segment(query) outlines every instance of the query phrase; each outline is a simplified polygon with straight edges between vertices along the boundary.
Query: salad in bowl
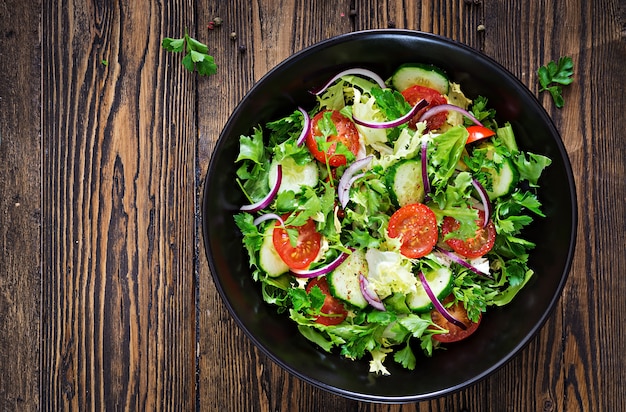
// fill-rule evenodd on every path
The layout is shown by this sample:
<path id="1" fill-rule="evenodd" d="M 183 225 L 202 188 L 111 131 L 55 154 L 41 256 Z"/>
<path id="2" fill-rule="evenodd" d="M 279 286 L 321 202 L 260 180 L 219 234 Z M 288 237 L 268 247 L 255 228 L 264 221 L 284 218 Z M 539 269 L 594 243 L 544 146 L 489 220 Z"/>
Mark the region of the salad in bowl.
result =
<path id="1" fill-rule="evenodd" d="M 478 96 L 472 100 L 436 65 L 420 63 L 401 64 L 389 79 L 382 79 L 377 73 L 362 68 L 346 69 L 312 92 L 316 97 L 314 108 L 294 107 L 291 114 L 260 125 L 239 139 L 239 153 L 236 159 L 236 184 L 249 201 L 233 216 L 249 258 L 251 276 L 260 289 L 264 301 L 296 325 L 299 332 L 320 349 L 350 359 L 368 359 L 371 373 L 389 375 L 388 362 L 394 362 L 409 370 L 419 369 L 420 352 L 429 357 L 435 350 L 470 339 L 492 307 L 507 306 L 534 275 L 528 259 L 535 244 L 524 237 L 524 228 L 544 215 L 537 193 L 540 176 L 552 159 L 519 149 L 512 124 L 499 122 L 486 97 Z"/>

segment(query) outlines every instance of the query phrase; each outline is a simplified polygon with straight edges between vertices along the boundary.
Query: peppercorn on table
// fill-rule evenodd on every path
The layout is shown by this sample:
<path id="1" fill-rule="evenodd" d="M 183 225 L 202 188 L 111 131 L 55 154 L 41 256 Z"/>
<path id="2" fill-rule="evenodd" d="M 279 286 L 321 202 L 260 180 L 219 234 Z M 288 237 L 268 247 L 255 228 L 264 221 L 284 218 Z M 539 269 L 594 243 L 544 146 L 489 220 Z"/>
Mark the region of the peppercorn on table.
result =
<path id="1" fill-rule="evenodd" d="M 626 4 L 616 0 L 585 2 L 581 0 L 515 1 L 491 0 L 322 1 L 207 1 L 29 2 L 6 0 L 0 6 L 0 245 L 0 410 L 193 410 L 264 411 L 555 410 L 626 410 L 623 389 L 626 339 L 620 315 L 626 311 L 623 281 L 626 203 L 625 147 L 620 129 L 625 117 Z M 502 64 L 536 94 L 560 130 L 574 170 L 579 200 L 578 244 L 572 270 L 556 309 L 535 339 L 508 364 L 480 382 L 457 393 L 422 403 L 398 405 L 369 404 L 340 397 L 312 386 L 285 372 L 255 347 L 229 315 L 214 286 L 204 252 L 200 216 L 204 179 L 216 140 L 236 104 L 264 74 L 287 57 L 315 43 L 343 33 L 378 28 L 404 28 L 440 34 L 473 47 Z M 573 59 L 574 81 L 558 92 L 543 91 L 537 69 L 566 55 Z M 194 45 L 194 53 L 178 52 L 182 39 Z"/>

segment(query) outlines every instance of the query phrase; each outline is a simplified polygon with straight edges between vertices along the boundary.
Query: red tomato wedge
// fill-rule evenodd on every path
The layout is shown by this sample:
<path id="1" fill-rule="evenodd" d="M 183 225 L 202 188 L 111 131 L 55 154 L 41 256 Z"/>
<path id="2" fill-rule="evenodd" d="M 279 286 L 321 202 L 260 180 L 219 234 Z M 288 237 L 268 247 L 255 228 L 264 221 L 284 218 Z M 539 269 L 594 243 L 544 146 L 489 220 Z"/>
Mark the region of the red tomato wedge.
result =
<path id="1" fill-rule="evenodd" d="M 316 139 L 323 136 L 319 126 L 320 121 L 328 110 L 317 113 L 312 120 L 310 131 L 306 138 L 306 144 L 313 156 L 319 161 L 323 163 L 328 162 L 330 166 L 335 167 L 347 164 L 346 155 L 339 154 L 335 154 L 336 148 L 336 143 L 331 145 L 326 152 L 319 149 Z M 359 136 L 357 128 L 353 122 L 336 110 L 332 112 L 330 119 L 336 127 L 337 135 L 332 135 L 327 137 L 327 142 L 340 142 L 344 145 L 355 155 L 359 152 Z"/>
<path id="2" fill-rule="evenodd" d="M 482 256 L 491 250 L 494 246 L 496 235 L 495 225 L 490 220 L 487 226 L 483 227 L 484 217 L 484 212 L 479 209 L 477 222 L 478 228 L 474 237 L 466 239 L 451 238 L 446 240 L 447 245 L 451 247 L 458 254 L 467 258 L 477 258 Z M 442 233 L 444 237 L 448 234 L 457 230 L 460 225 L 458 221 L 451 217 L 447 216 L 443 218 Z"/>
<path id="3" fill-rule="evenodd" d="M 415 116 L 409 122 L 410 127 L 415 128 L 416 123 L 423 114 L 426 111 L 432 107 L 448 103 L 445 97 L 436 90 L 424 86 L 416 85 L 408 88 L 401 92 L 407 102 L 412 106 L 424 98 L 428 102 L 428 106 L 417 112 Z M 447 112 L 443 112 L 430 117 L 426 122 L 428 130 L 435 130 L 440 128 L 447 120 Z"/>
<path id="4" fill-rule="evenodd" d="M 341 323 L 347 317 L 347 311 L 341 301 L 331 295 L 329 287 L 325 276 L 320 278 L 314 278 L 307 284 L 306 289 L 308 294 L 314 286 L 318 286 L 325 296 L 324 303 L 320 311 L 324 314 L 316 318 L 316 322 L 325 325 L 335 325 Z"/>
<path id="5" fill-rule="evenodd" d="M 388 233 L 391 238 L 401 237 L 401 245 L 400 252 L 405 256 L 409 258 L 419 258 L 425 256 L 431 252 L 437 242 L 438 237 L 437 222 L 434 212 L 427 206 L 421 203 L 415 203 L 406 205 L 397 210 L 390 218 L 388 226 Z"/>
<path id="6" fill-rule="evenodd" d="M 463 329 L 451 323 L 434 308 L 431 312 L 431 317 L 434 323 L 450 332 L 442 334 L 433 334 L 433 339 L 443 343 L 449 343 L 459 341 L 466 338 L 475 332 L 479 325 L 482 318 L 482 314 L 478 322 L 475 323 L 469 320 L 466 309 L 464 308 L 463 303 L 459 301 L 450 307 L 446 305 L 454 299 L 453 295 L 449 295 L 442 302 L 450 314 L 456 319 L 466 325 L 466 329 Z"/>
<path id="7" fill-rule="evenodd" d="M 321 247 L 321 234 L 316 231 L 314 220 L 309 219 L 303 226 L 286 226 L 289 228 L 298 229 L 298 235 L 297 242 L 295 248 L 291 245 L 288 233 L 282 226 L 278 221 L 273 231 L 273 244 L 278 254 L 285 263 L 292 269 L 306 269 L 316 259 Z M 288 218 L 285 215 L 283 219 Z"/>
<path id="8" fill-rule="evenodd" d="M 469 134 L 467 139 L 466 144 L 469 144 L 481 140 L 494 136 L 496 133 L 492 130 L 485 127 L 476 125 L 473 125 L 466 128 Z"/>

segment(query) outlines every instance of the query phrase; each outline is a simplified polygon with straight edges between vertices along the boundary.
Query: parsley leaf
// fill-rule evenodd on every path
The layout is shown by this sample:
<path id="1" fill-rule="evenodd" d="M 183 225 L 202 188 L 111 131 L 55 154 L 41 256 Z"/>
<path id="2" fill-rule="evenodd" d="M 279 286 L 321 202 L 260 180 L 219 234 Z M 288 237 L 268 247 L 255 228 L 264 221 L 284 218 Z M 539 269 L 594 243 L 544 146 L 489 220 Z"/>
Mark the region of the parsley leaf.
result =
<path id="1" fill-rule="evenodd" d="M 403 116 L 411 110 L 411 106 L 405 99 L 400 92 L 390 89 L 391 88 L 381 89 L 376 87 L 371 89 L 371 93 L 375 100 L 377 105 L 381 109 L 388 119 L 393 120 Z"/>
<path id="2" fill-rule="evenodd" d="M 470 112 L 474 115 L 474 117 L 482 123 L 487 127 L 493 128 L 495 124 L 494 120 L 496 112 L 495 109 L 488 107 L 488 99 L 483 96 L 478 96 L 473 102 Z M 469 125 L 473 124 L 473 121 L 466 117 L 464 119 L 465 125 L 469 126 Z"/>
<path id="3" fill-rule="evenodd" d="M 562 86 L 571 84 L 573 81 L 573 62 L 571 57 L 566 56 L 559 58 L 558 63 L 551 61 L 545 66 L 540 67 L 538 70 L 538 76 L 541 87 L 540 92 L 547 91 L 550 93 L 557 108 L 562 108 L 564 105 L 564 100 L 562 96 Z"/>
<path id="4" fill-rule="evenodd" d="M 245 159 L 250 160 L 257 164 L 262 164 L 264 159 L 265 151 L 263 140 L 263 131 L 259 128 L 254 128 L 254 134 L 251 136 L 240 136 L 240 151 L 235 163 Z"/>
<path id="5" fill-rule="evenodd" d="M 333 113 L 332 111 L 327 111 L 323 113 L 323 116 L 319 120 L 317 124 L 323 137 L 322 142 L 326 142 L 327 138 L 338 133 L 335 124 L 331 118 Z"/>
<path id="6" fill-rule="evenodd" d="M 412 351 L 408 341 L 406 345 L 403 349 L 397 351 L 394 355 L 394 360 L 399 363 L 405 368 L 410 370 L 414 370 L 416 365 L 416 358 Z"/>
<path id="7" fill-rule="evenodd" d="M 201 75 L 210 76 L 217 72 L 217 66 L 214 61 L 214 58 L 208 54 L 208 47 L 204 44 L 188 35 L 186 30 L 184 37 L 176 39 L 167 37 L 162 40 L 162 47 L 169 52 L 178 53 L 185 51 L 186 53 L 182 60 L 183 67 L 192 72 L 195 70 Z"/>

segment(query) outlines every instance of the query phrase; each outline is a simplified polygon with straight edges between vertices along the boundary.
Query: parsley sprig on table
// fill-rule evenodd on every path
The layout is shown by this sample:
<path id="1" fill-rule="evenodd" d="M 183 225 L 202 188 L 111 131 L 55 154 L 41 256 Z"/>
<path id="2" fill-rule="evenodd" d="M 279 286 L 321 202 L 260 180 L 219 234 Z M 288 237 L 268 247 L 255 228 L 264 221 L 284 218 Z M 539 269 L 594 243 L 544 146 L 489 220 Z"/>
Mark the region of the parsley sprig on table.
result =
<path id="1" fill-rule="evenodd" d="M 557 108 L 562 108 L 564 105 L 564 100 L 562 94 L 562 86 L 571 84 L 573 81 L 573 61 L 570 57 L 565 56 L 560 58 L 557 62 L 551 61 L 545 66 L 540 67 L 538 70 L 538 75 L 541 86 L 540 92 L 549 91 Z"/>
<path id="2" fill-rule="evenodd" d="M 208 46 L 188 35 L 186 30 L 184 37 L 176 39 L 167 37 L 163 39 L 162 46 L 165 50 L 176 53 L 185 51 L 185 55 L 182 60 L 183 67 L 192 72 L 195 70 L 201 75 L 210 76 L 217 72 L 217 67 L 212 56 L 208 54 Z"/>

